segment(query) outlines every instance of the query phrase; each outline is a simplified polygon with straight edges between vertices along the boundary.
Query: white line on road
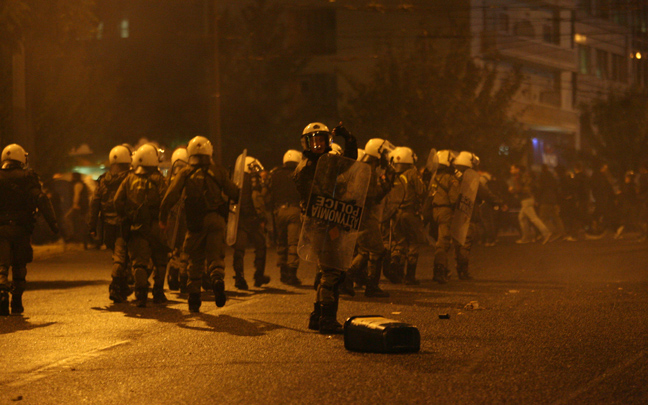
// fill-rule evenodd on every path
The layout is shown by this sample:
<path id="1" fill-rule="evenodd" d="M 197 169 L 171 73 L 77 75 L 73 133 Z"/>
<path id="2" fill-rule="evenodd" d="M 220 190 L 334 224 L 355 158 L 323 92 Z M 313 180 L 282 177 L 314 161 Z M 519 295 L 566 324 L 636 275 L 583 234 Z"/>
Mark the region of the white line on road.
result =
<path id="1" fill-rule="evenodd" d="M 55 362 L 28 373 L 7 385 L 11 387 L 17 387 L 25 385 L 46 377 L 51 374 L 64 368 L 72 368 L 72 366 L 80 364 L 90 359 L 99 357 L 101 353 L 121 345 L 127 344 L 131 340 L 125 340 L 103 347 L 92 350 L 88 352 L 77 354 Z"/>

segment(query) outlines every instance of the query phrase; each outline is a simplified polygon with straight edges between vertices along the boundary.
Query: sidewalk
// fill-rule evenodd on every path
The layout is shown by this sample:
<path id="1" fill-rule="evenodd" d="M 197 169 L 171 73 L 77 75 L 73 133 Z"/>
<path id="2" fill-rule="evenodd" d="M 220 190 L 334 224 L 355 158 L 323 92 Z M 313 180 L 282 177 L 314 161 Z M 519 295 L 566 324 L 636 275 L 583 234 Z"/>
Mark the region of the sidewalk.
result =
<path id="1" fill-rule="evenodd" d="M 36 245 L 32 245 L 33 250 L 34 254 L 34 261 L 38 261 L 47 259 L 51 257 L 63 254 L 69 252 L 80 251 L 84 250 L 82 243 L 65 243 L 62 238 L 58 241 L 50 244 Z"/>

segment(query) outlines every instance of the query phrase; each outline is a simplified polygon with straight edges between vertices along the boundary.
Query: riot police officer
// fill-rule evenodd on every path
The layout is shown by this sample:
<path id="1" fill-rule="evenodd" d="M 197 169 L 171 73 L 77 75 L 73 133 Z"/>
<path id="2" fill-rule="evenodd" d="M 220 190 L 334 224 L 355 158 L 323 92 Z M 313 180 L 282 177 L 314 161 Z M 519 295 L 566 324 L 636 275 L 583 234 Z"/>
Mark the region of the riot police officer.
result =
<path id="1" fill-rule="evenodd" d="M 265 194 L 267 190 L 263 179 L 260 174 L 265 170 L 259 161 L 253 157 L 247 156 L 245 160 L 243 180 L 241 190 L 240 214 L 236 236 L 236 241 L 234 245 L 233 264 L 235 275 L 235 287 L 242 290 L 247 290 L 248 286 L 244 276 L 244 254 L 249 241 L 254 247 L 255 258 L 254 263 L 255 270 L 254 277 L 254 287 L 259 287 L 270 282 L 270 277 L 265 275 L 266 255 L 266 246 L 265 231 L 267 216 L 265 209 Z"/>
<path id="2" fill-rule="evenodd" d="M 404 280 L 406 284 L 413 285 L 418 284 L 416 273 L 419 255 L 419 246 L 427 242 L 422 221 L 419 212 L 426 194 L 427 190 L 415 165 L 417 157 L 409 147 L 397 147 L 390 155 L 391 161 L 404 187 L 404 197 L 395 215 L 393 228 L 394 238 L 394 246 L 391 248 L 392 252 L 390 269 L 386 276 L 394 283 L 400 283 Z"/>
<path id="3" fill-rule="evenodd" d="M 302 159 L 302 153 L 296 150 L 288 150 L 283 157 L 283 165 L 275 168 L 270 172 L 268 185 L 270 204 L 274 218 L 274 229 L 276 241 L 277 265 L 280 269 L 280 281 L 286 285 L 298 286 L 302 283 L 297 276 L 297 272 L 299 265 L 299 260 L 297 249 L 301 227 L 300 195 L 292 179 L 293 174 L 298 164 Z"/>
<path id="4" fill-rule="evenodd" d="M 330 131 L 326 125 L 318 122 L 314 122 L 307 125 L 302 132 L 301 139 L 304 159 L 298 164 L 293 177 L 301 197 L 302 210 L 306 207 L 315 175 L 315 171 L 319 158 L 330 151 L 331 137 L 340 136 L 345 140 L 344 156 L 353 160 L 357 160 L 357 141 L 344 126 L 340 125 Z M 319 265 L 319 281 L 317 285 L 317 295 L 314 309 L 309 318 L 309 329 L 318 331 L 323 334 L 343 332 L 342 325 L 338 323 L 336 318 L 337 314 L 339 297 L 339 287 L 344 279 L 345 272 L 340 269 Z"/>
<path id="5" fill-rule="evenodd" d="M 27 154 L 23 148 L 15 143 L 4 148 L 1 156 L 0 183 L 0 244 L 0 316 L 9 316 L 9 304 L 12 314 L 21 314 L 24 310 L 22 300 L 22 296 L 26 286 L 27 263 L 33 261 L 33 252 L 30 241 L 34 227 L 36 210 L 41 213 L 52 231 L 57 234 L 59 230 L 51 202 L 42 189 L 37 174 L 31 170 L 27 168 Z M 10 267 L 12 272 L 12 282 L 9 281 L 9 271 Z M 9 301 L 9 295 L 11 291 L 11 305 Z"/>
<path id="6" fill-rule="evenodd" d="M 187 147 L 189 158 L 189 166 L 185 167 L 175 176 L 164 197 L 161 207 L 161 227 L 166 228 L 165 220 L 171 207 L 178 201 L 184 190 L 187 228 L 184 244 L 184 249 L 189 258 L 187 290 L 189 294 L 188 303 L 190 312 L 198 312 L 201 305 L 201 286 L 205 266 L 210 274 L 216 305 L 221 308 L 226 302 L 224 278 L 224 258 L 226 225 L 224 219 L 228 212 L 228 202 L 223 197 L 223 193 L 232 200 L 239 197 L 239 189 L 229 178 L 224 168 L 212 162 L 213 146 L 206 137 L 198 136 L 190 141 Z"/>
<path id="7" fill-rule="evenodd" d="M 164 242 L 159 225 L 159 211 L 162 198 L 166 190 L 166 182 L 158 167 L 160 160 L 159 150 L 153 144 L 145 144 L 135 151 L 132 162 L 133 168 L 118 188 L 114 198 L 115 209 L 122 219 L 122 229 L 127 232 L 126 238 L 130 259 L 132 264 L 135 281 L 135 292 L 137 307 L 146 307 L 148 291 L 148 280 L 149 274 L 147 268 L 152 260 L 154 268 L 153 302 L 158 303 L 166 303 L 167 299 L 164 293 L 164 284 L 166 271 L 168 248 Z"/>
<path id="8" fill-rule="evenodd" d="M 169 216 L 165 222 L 171 227 L 166 233 L 168 246 L 172 250 L 170 255 L 167 272 L 167 280 L 169 289 L 173 291 L 180 290 L 181 293 L 185 293 L 188 278 L 187 271 L 188 258 L 183 249 L 184 237 L 186 233 L 186 217 L 184 209 L 184 200 L 182 198 L 170 209 Z M 171 168 L 168 175 L 169 185 L 180 171 L 188 165 L 188 155 L 186 147 L 179 147 L 173 153 L 171 157 Z"/>
<path id="9" fill-rule="evenodd" d="M 470 280 L 473 278 L 469 272 L 469 255 L 477 233 L 478 225 L 481 220 L 480 210 L 478 208 L 482 202 L 486 201 L 498 209 L 506 210 L 507 208 L 503 201 L 488 188 L 485 184 L 477 180 L 477 191 L 467 232 L 465 241 L 462 246 L 454 239 L 456 259 L 457 272 L 459 280 Z M 466 181 L 463 174 L 469 169 L 476 169 L 480 162 L 480 160 L 474 153 L 462 150 L 452 162 L 457 171 L 461 182 Z M 460 188 L 464 189 L 463 184 Z"/>
<path id="10" fill-rule="evenodd" d="M 110 167 L 109 171 L 99 177 L 97 185 L 90 204 L 90 214 L 89 227 L 91 236 L 96 237 L 99 220 L 101 220 L 101 227 L 103 235 L 103 241 L 107 247 L 113 251 L 113 258 L 112 281 L 109 287 L 109 298 L 116 303 L 120 303 L 127 299 L 131 292 L 127 281 L 128 255 L 126 243 L 122 235 L 120 219 L 114 207 L 114 197 L 119 187 L 130 171 L 131 159 L 131 152 L 126 146 L 117 145 L 109 152 L 109 161 Z"/>
<path id="11" fill-rule="evenodd" d="M 393 148 L 389 142 L 379 138 L 373 138 L 368 141 L 364 149 L 364 155 L 361 161 L 371 165 L 371 178 L 358 238 L 357 243 L 358 252 L 347 274 L 348 280 L 345 280 L 345 291 L 353 295 L 352 279 L 363 278 L 357 274 L 366 262 L 367 280 L 365 291 L 365 297 L 389 297 L 389 293 L 379 288 L 383 257 L 386 253 L 381 234 L 380 225 L 381 208 L 380 203 L 389 192 L 393 184 L 395 172 L 388 162 L 388 157 Z"/>
<path id="12" fill-rule="evenodd" d="M 459 180 L 455 169 L 452 165 L 455 155 L 451 150 L 442 150 L 437 153 L 439 161 L 439 166 L 431 185 L 430 198 L 432 198 L 432 215 L 434 222 L 438 228 L 434 260 L 433 280 L 441 284 L 446 284 L 449 276 L 448 263 L 448 256 L 452 246 L 451 226 L 455 205 L 460 194 Z"/>

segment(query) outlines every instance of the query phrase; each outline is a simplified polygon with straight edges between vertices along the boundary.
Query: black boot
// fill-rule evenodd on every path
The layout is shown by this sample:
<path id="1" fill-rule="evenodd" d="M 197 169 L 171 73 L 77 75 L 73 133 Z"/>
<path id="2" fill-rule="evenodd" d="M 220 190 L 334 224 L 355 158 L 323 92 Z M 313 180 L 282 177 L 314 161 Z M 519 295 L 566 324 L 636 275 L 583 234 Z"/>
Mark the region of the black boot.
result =
<path id="1" fill-rule="evenodd" d="M 199 312 L 199 311 L 201 304 L 201 297 L 200 293 L 190 293 L 188 299 L 188 303 L 189 311 L 192 312 Z"/>
<path id="2" fill-rule="evenodd" d="M 382 290 L 379 286 L 380 277 L 381 275 L 380 260 L 370 259 L 367 264 L 368 277 L 364 295 L 367 297 L 372 297 L 383 298 L 391 296 L 387 291 Z"/>
<path id="3" fill-rule="evenodd" d="M 419 285 L 420 283 L 416 278 L 416 272 L 418 260 L 418 257 L 416 257 L 409 260 L 408 259 L 407 269 L 405 277 L 405 284 L 408 285 Z"/>
<path id="4" fill-rule="evenodd" d="M 262 269 L 257 268 L 257 270 L 254 275 L 254 281 L 255 279 L 254 286 L 256 287 L 260 287 L 265 284 L 267 284 L 271 281 L 270 277 L 264 274 L 264 270 L 261 268 Z"/>
<path id="5" fill-rule="evenodd" d="M 142 288 L 136 288 L 135 292 L 136 302 L 137 307 L 143 308 L 146 307 L 147 298 L 148 294 L 148 290 L 147 286 Z"/>
<path id="6" fill-rule="evenodd" d="M 217 307 L 222 307 L 225 305 L 226 301 L 226 297 L 224 285 L 224 280 L 220 279 L 221 280 L 215 280 L 213 283 L 213 291 L 215 298 L 215 302 Z"/>
<path id="7" fill-rule="evenodd" d="M 314 303 L 314 309 L 312 313 L 310 315 L 309 320 L 308 329 L 313 330 L 319 331 L 319 322 L 321 314 L 321 307 L 319 302 L 315 302 L 317 303 Z"/>
<path id="8" fill-rule="evenodd" d="M 288 281 L 286 284 L 293 286 L 297 286 L 295 287 L 301 286 L 301 281 L 297 276 L 297 270 L 299 269 L 290 267 L 288 269 Z"/>
<path id="9" fill-rule="evenodd" d="M 343 327 L 336 319 L 337 313 L 337 305 L 334 301 L 330 303 L 321 303 L 321 315 L 319 321 L 319 334 L 340 334 L 344 332 Z"/>
<path id="10" fill-rule="evenodd" d="M 234 277 L 235 283 L 235 288 L 239 289 L 240 290 L 248 290 L 249 288 L 247 283 L 244 277 L 242 272 L 240 273 L 236 273 Z"/>
<path id="11" fill-rule="evenodd" d="M 121 289 L 122 283 L 126 281 L 121 277 L 113 277 L 111 284 L 109 286 L 109 299 L 116 303 L 122 303 L 124 300 Z"/>
<path id="12" fill-rule="evenodd" d="M 9 310 L 9 293 L 5 291 L 1 291 L 0 294 L 0 316 L 6 316 L 10 315 Z"/>
<path id="13" fill-rule="evenodd" d="M 439 263 L 435 263 L 433 273 L 433 281 L 434 281 L 440 284 L 446 284 L 447 282 L 447 276 L 448 272 L 446 268 L 442 265 Z"/>
<path id="14" fill-rule="evenodd" d="M 168 269 L 167 280 L 168 286 L 170 291 L 175 291 L 179 290 L 180 286 L 179 279 L 179 269 L 175 266 L 170 264 Z"/>
<path id="15" fill-rule="evenodd" d="M 22 302 L 22 293 L 14 293 L 13 295 L 12 293 L 11 306 L 11 313 L 15 315 L 21 314 L 24 312 L 24 308 Z"/>
<path id="16" fill-rule="evenodd" d="M 168 300 L 164 293 L 163 287 L 159 286 L 155 286 L 153 289 L 153 302 L 157 304 L 166 303 L 168 302 Z"/>

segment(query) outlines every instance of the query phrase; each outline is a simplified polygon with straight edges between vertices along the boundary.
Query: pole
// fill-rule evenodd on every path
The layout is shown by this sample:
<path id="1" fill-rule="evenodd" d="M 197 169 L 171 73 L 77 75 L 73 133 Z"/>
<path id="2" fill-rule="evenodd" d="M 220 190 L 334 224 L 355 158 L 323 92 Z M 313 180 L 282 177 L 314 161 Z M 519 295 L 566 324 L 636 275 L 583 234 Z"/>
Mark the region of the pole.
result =
<path id="1" fill-rule="evenodd" d="M 217 163 L 222 164 L 222 145 L 221 122 L 221 88 L 220 77 L 219 54 L 219 26 L 218 0 L 214 0 L 213 5 L 213 14 L 212 18 L 213 30 L 212 36 L 213 44 L 212 76 L 211 80 L 212 84 L 211 88 L 210 107 L 210 137 L 214 146 L 214 158 Z"/>

